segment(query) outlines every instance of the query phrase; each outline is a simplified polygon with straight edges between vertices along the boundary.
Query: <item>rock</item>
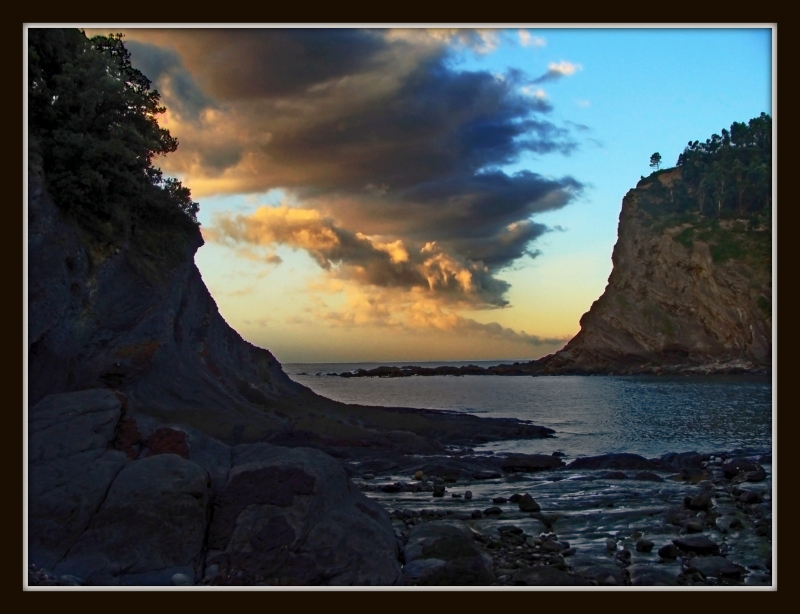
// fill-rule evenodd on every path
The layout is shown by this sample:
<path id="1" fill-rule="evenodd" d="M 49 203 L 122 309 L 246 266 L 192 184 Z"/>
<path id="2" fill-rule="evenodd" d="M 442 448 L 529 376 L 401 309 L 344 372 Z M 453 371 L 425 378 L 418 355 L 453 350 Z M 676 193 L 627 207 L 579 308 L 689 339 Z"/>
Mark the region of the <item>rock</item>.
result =
<path id="1" fill-rule="evenodd" d="M 671 560 L 676 559 L 679 555 L 679 550 L 677 546 L 673 544 L 668 544 L 663 546 L 658 550 L 658 554 L 662 559 Z"/>
<path id="2" fill-rule="evenodd" d="M 741 495 L 738 498 L 741 503 L 748 504 L 755 504 L 759 503 L 763 500 L 760 494 L 756 492 L 752 491 L 743 491 Z"/>
<path id="3" fill-rule="evenodd" d="M 734 518 L 730 521 L 729 525 L 729 529 L 731 529 L 731 530 L 743 527 L 743 525 L 742 521 L 738 518 Z"/>
<path id="4" fill-rule="evenodd" d="M 501 504 L 505 503 L 509 500 L 508 499 L 504 497 L 493 497 L 492 502 L 496 504 Z"/>
<path id="5" fill-rule="evenodd" d="M 400 492 L 404 489 L 403 485 L 399 484 L 388 484 L 380 487 L 380 491 L 387 493 L 395 493 Z M 437 495 L 434 488 L 434 496 L 440 496 L 442 495 Z M 443 490 L 442 493 L 443 495 Z"/>
<path id="6" fill-rule="evenodd" d="M 424 472 L 421 470 L 419 470 L 414 473 L 414 479 L 419 480 L 423 480 L 424 476 Z"/>
<path id="7" fill-rule="evenodd" d="M 192 580 L 188 575 L 180 573 L 175 573 L 171 578 L 171 584 L 174 586 L 191 586 L 194 584 Z"/>
<path id="8" fill-rule="evenodd" d="M 483 514 L 480 510 L 473 510 L 471 513 L 472 518 L 474 519 L 478 519 L 482 518 Z"/>
<path id="9" fill-rule="evenodd" d="M 390 519 L 382 507 L 362 494 L 348 478 L 344 468 L 329 456 L 319 451 L 305 448 L 286 448 L 264 444 L 248 444 L 234 447 L 232 468 L 227 483 L 219 495 L 209 533 L 206 565 L 219 564 L 220 571 L 213 582 L 225 585 L 277 582 L 302 585 L 395 585 L 402 582 L 397 543 Z"/>
<path id="10" fill-rule="evenodd" d="M 703 531 L 704 527 L 702 523 L 697 521 L 690 521 L 685 524 L 685 528 L 688 533 L 700 533 Z"/>
<path id="11" fill-rule="evenodd" d="M 506 533 L 514 535 L 519 535 L 523 534 L 523 530 L 517 526 L 509 525 L 498 527 L 498 531 L 501 535 Z"/>
<path id="12" fill-rule="evenodd" d="M 496 506 L 493 506 L 484 510 L 483 509 L 483 514 L 486 515 L 498 515 L 502 513 L 502 509 L 501 508 Z"/>
<path id="13" fill-rule="evenodd" d="M 496 471 L 477 471 L 472 474 L 473 479 L 480 480 L 494 479 L 502 477 L 500 473 Z"/>
<path id="14" fill-rule="evenodd" d="M 116 584 L 169 583 L 174 573 L 187 573 L 193 579 L 201 567 L 209 511 L 210 487 L 208 473 L 196 464 L 173 454 L 162 454 L 128 463 L 116 476 L 100 509 L 92 518 L 89 525 L 54 571 L 84 577 L 87 585 L 112 583 Z"/>
<path id="15" fill-rule="evenodd" d="M 765 480 L 767 476 L 766 472 L 763 468 L 759 467 L 758 469 L 745 473 L 745 481 L 752 482 L 757 482 Z"/>
<path id="16" fill-rule="evenodd" d="M 729 561 L 725 558 L 720 556 L 708 556 L 704 557 L 694 557 L 689 562 L 689 569 L 693 571 L 698 571 L 705 577 L 711 577 L 720 578 L 724 577 L 737 578 L 747 571 L 745 568 Z"/>
<path id="17" fill-rule="evenodd" d="M 691 498 L 687 497 L 686 505 L 689 509 L 698 510 L 707 510 L 711 505 L 712 499 L 710 494 L 706 492 L 703 492 Z"/>
<path id="18" fill-rule="evenodd" d="M 577 458 L 566 466 L 571 469 L 603 469 L 626 470 L 656 470 L 663 469 L 663 464 L 658 462 L 649 460 L 637 454 L 623 453 L 616 453 L 598 456 Z"/>
<path id="19" fill-rule="evenodd" d="M 654 546 L 654 542 L 649 540 L 641 539 L 636 542 L 635 548 L 637 552 L 647 553 L 651 552 Z"/>
<path id="20" fill-rule="evenodd" d="M 502 461 L 500 466 L 503 471 L 510 472 L 533 472 L 554 469 L 565 465 L 565 463 L 558 458 L 550 455 L 534 454 L 515 454 L 509 456 Z"/>
<path id="21" fill-rule="evenodd" d="M 678 585 L 677 578 L 680 572 L 680 567 L 673 567 L 673 569 L 665 568 L 667 566 L 654 567 L 650 565 L 639 565 L 630 565 L 627 570 L 633 586 L 674 586 Z"/>
<path id="22" fill-rule="evenodd" d="M 68 553 L 69 549 L 86 529 L 93 515 L 97 512 L 113 480 L 129 460 L 126 452 L 109 449 L 115 436 L 115 430 L 123 415 L 122 401 L 109 390 L 89 390 L 48 396 L 29 410 L 28 469 L 28 555 L 31 563 L 49 570 Z"/>
<path id="23" fill-rule="evenodd" d="M 442 484 L 435 484 L 433 487 L 433 496 L 436 497 L 443 497 L 446 489 L 444 485 Z"/>
<path id="24" fill-rule="evenodd" d="M 731 478 L 736 476 L 740 473 L 753 472 L 761 468 L 759 465 L 745 458 L 736 458 L 724 463 L 721 467 L 726 477 Z"/>
<path id="25" fill-rule="evenodd" d="M 558 520 L 559 516 L 556 514 L 544 514 L 540 512 L 532 512 L 530 516 L 540 521 L 544 525 L 547 530 L 551 530 L 554 523 Z"/>
<path id="26" fill-rule="evenodd" d="M 458 493 L 452 493 L 451 496 L 453 498 L 462 498 L 462 495 Z"/>
<path id="27" fill-rule="evenodd" d="M 755 534 L 761 537 L 767 537 L 772 535 L 772 530 L 771 526 L 767 525 L 763 525 L 759 526 L 756 526 L 755 530 Z"/>
<path id="28" fill-rule="evenodd" d="M 510 502 L 514 503 L 518 503 L 520 499 L 523 496 L 519 493 L 515 493 L 510 496 L 509 501 Z"/>
<path id="29" fill-rule="evenodd" d="M 758 458 L 757 462 L 760 464 L 772 464 L 772 454 L 768 454 L 762 456 Z"/>
<path id="30" fill-rule="evenodd" d="M 426 586 L 486 586 L 495 582 L 491 557 L 480 549 L 473 539 L 472 532 L 463 521 L 435 521 L 416 526 L 410 531 L 405 549 L 406 564 L 403 569 L 403 574 L 409 583 Z"/>
<path id="31" fill-rule="evenodd" d="M 549 566 L 538 566 L 520 570 L 512 578 L 509 584 L 519 586 L 569 586 L 588 585 L 588 582 L 578 577 L 572 576 L 565 571 Z"/>
<path id="32" fill-rule="evenodd" d="M 684 471 L 691 475 L 699 474 L 703 472 L 703 456 L 696 452 L 684 452 L 682 453 L 668 453 L 661 456 L 660 460 L 668 465 L 672 469 L 679 471 Z"/>
<path id="33" fill-rule="evenodd" d="M 691 552 L 698 554 L 718 554 L 720 550 L 720 546 L 707 537 L 702 535 L 678 538 L 671 541 L 681 550 Z"/>
<path id="34" fill-rule="evenodd" d="M 366 473 L 362 475 L 362 479 L 367 480 L 373 480 L 375 477 L 376 476 L 372 473 Z"/>
<path id="35" fill-rule="evenodd" d="M 523 494 L 518 501 L 519 509 L 524 512 L 537 512 L 541 509 L 539 505 L 533 498 L 530 494 Z"/>
<path id="36" fill-rule="evenodd" d="M 186 433 L 178 429 L 166 427 L 162 427 L 155 430 L 146 441 L 145 445 L 151 455 L 164 454 L 175 454 L 184 458 L 189 458 L 189 447 L 187 443 Z"/>
<path id="37" fill-rule="evenodd" d="M 466 492 L 465 490 L 464 497 L 465 499 L 470 500 L 473 498 L 473 495 L 471 491 L 467 490 Z"/>
<path id="38" fill-rule="evenodd" d="M 608 551 L 615 552 L 617 549 L 617 544 L 615 540 L 613 539 L 607 539 L 606 542 L 606 548 Z"/>

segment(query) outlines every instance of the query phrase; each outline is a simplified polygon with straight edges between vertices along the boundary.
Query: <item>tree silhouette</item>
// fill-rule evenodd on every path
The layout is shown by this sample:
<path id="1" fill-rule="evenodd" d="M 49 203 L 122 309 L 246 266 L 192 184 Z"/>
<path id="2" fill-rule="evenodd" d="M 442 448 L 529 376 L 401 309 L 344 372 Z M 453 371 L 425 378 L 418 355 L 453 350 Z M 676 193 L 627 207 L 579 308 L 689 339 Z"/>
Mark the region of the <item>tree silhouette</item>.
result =
<path id="1" fill-rule="evenodd" d="M 658 170 L 660 166 L 661 161 L 661 157 L 660 153 L 656 152 L 657 153 L 652 154 L 650 158 L 650 167 L 655 169 Z"/>

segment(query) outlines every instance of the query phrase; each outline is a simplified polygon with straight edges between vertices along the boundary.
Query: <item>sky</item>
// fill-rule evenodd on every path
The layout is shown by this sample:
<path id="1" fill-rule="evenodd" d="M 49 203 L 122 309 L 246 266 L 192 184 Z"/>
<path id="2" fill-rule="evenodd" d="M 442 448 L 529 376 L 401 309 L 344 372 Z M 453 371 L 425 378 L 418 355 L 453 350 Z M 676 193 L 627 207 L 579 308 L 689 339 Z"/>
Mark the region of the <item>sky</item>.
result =
<path id="1" fill-rule="evenodd" d="M 530 360 L 557 351 L 580 330 L 580 318 L 605 289 L 623 196 L 650 169 L 650 155 L 659 151 L 665 166 L 673 166 L 686 144 L 766 112 L 772 114 L 772 30 L 768 28 L 540 28 L 519 26 L 500 29 L 430 28 L 87 28 L 86 34 L 123 32 L 133 65 L 151 79 L 167 110 L 158 120 L 180 143 L 177 151 L 154 162 L 191 189 L 205 242 L 195 261 L 224 318 L 248 341 L 272 351 L 281 362 L 407 362 L 481 360 Z"/>

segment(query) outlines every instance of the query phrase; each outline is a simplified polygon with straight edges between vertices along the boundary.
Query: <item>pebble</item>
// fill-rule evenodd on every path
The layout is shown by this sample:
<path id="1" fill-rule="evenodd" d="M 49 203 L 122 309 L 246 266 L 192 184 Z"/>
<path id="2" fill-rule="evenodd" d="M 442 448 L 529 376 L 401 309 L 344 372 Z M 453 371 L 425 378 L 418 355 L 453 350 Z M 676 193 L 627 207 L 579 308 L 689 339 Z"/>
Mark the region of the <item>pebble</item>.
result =
<path id="1" fill-rule="evenodd" d="M 667 544 L 659 549 L 658 554 L 662 559 L 672 560 L 677 559 L 679 553 L 679 549 L 673 544 Z"/>
<path id="2" fill-rule="evenodd" d="M 486 515 L 498 515 L 502 513 L 502 509 L 500 507 L 494 506 L 483 510 L 483 514 Z"/>
<path id="3" fill-rule="evenodd" d="M 637 552 L 647 553 L 651 552 L 654 546 L 654 542 L 647 540 L 642 539 L 636 542 L 635 548 Z"/>
<path id="4" fill-rule="evenodd" d="M 464 494 L 464 498 L 470 500 L 473 498 L 473 494 L 472 491 L 467 490 Z"/>

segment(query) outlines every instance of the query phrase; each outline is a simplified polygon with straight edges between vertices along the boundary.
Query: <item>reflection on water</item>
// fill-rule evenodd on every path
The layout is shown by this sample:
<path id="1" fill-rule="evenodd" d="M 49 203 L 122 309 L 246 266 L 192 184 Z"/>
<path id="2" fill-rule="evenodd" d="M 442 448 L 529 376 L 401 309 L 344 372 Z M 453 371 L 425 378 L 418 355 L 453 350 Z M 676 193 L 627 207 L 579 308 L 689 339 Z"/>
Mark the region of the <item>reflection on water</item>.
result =
<path id="1" fill-rule="evenodd" d="M 485 416 L 521 418 L 556 430 L 556 438 L 544 440 L 493 443 L 480 448 L 487 451 L 564 452 L 571 456 L 618 452 L 631 452 L 653 457 L 669 451 L 713 451 L 747 447 L 770 448 L 772 439 L 772 385 L 770 376 L 678 376 L 581 377 L 577 376 L 544 377 L 448 376 L 395 378 L 349 378 L 329 377 L 324 374 L 377 366 L 368 364 L 296 364 L 283 365 L 289 376 L 320 394 L 347 403 L 444 409 Z M 498 363 L 471 363 L 485 366 Z"/>

